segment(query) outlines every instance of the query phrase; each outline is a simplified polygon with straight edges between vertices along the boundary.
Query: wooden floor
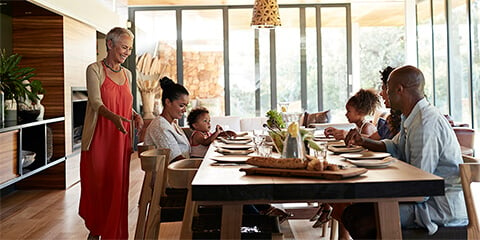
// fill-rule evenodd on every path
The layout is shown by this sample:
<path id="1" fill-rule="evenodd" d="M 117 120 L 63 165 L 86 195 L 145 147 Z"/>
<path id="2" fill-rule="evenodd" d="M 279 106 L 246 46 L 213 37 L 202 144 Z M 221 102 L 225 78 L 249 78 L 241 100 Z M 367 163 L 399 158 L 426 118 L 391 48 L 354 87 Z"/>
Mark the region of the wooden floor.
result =
<path id="1" fill-rule="evenodd" d="M 80 190 L 80 184 L 76 184 L 67 190 L 27 190 L 17 191 L 7 196 L 2 196 L 0 200 L 0 239 L 76 239 L 86 239 L 88 232 L 84 225 L 83 221 L 78 214 L 78 209 Z M 143 180 L 143 172 L 141 169 L 136 153 L 132 155 L 130 180 L 129 203 L 129 238 L 133 240 L 138 211 L 137 206 L 141 184 Z M 282 239 L 321 239 L 321 230 L 311 228 L 312 223 L 307 220 L 291 220 L 281 225 L 285 232 Z M 160 239 L 179 239 L 181 222 L 176 222 L 172 223 L 162 223 L 161 228 Z"/>

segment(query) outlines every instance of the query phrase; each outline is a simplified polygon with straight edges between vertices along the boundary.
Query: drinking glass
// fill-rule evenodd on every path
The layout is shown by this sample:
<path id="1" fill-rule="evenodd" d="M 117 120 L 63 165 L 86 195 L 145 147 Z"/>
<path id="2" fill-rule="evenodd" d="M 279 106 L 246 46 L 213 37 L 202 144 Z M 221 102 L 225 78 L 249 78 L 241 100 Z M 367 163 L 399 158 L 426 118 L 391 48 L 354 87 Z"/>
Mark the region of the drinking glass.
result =
<path id="1" fill-rule="evenodd" d="M 326 160 L 327 156 L 327 146 L 326 142 L 321 142 L 317 144 L 319 145 L 320 150 L 315 150 L 314 152 L 314 156 L 320 160 Z"/>
<path id="2" fill-rule="evenodd" d="M 263 157 L 270 157 L 272 153 L 272 146 L 270 145 L 265 144 L 261 144 L 258 149 L 260 150 L 258 151 L 260 156 Z"/>

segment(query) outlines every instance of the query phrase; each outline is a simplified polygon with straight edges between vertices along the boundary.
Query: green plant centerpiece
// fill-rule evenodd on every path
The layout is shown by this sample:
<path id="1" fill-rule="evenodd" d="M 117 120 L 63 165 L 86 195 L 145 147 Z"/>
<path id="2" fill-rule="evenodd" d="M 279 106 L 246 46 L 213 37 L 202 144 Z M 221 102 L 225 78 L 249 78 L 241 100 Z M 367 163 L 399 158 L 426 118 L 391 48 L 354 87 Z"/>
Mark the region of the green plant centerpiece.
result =
<path id="1" fill-rule="evenodd" d="M 269 134 L 273 141 L 276 149 L 280 153 L 282 153 L 284 147 L 284 143 L 287 138 L 289 130 L 285 129 L 286 125 L 282 118 L 281 114 L 275 110 L 271 110 L 266 113 L 267 118 L 268 116 L 267 122 L 265 125 L 269 130 Z M 312 133 L 304 129 L 299 129 L 300 136 L 306 147 L 311 148 L 315 150 L 321 150 L 320 146 L 313 140 L 314 137 Z"/>

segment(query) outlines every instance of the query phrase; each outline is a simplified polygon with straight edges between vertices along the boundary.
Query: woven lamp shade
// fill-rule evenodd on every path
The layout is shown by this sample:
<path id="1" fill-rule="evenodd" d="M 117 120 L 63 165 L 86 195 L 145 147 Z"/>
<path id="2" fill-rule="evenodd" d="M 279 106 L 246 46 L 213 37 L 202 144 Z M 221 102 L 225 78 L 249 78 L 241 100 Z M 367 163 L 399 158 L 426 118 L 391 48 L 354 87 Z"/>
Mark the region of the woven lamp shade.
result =
<path id="1" fill-rule="evenodd" d="M 256 0 L 253 9 L 253 13 L 252 17 L 251 26 L 258 28 L 273 28 L 277 26 L 281 26 L 279 11 L 278 5 L 276 0 Z"/>

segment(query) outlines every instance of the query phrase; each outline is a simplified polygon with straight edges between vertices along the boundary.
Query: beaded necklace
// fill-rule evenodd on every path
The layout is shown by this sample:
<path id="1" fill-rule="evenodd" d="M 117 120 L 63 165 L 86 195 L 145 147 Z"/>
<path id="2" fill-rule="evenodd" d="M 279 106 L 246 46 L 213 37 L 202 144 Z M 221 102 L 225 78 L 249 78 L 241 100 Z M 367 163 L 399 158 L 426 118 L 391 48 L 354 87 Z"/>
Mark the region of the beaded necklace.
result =
<path id="1" fill-rule="evenodd" d="M 122 66 L 120 64 L 120 69 L 119 70 L 115 70 L 114 68 L 110 66 L 106 63 L 105 59 L 103 59 L 103 62 L 106 67 L 112 71 L 116 73 L 120 72 L 122 70 Z"/>

